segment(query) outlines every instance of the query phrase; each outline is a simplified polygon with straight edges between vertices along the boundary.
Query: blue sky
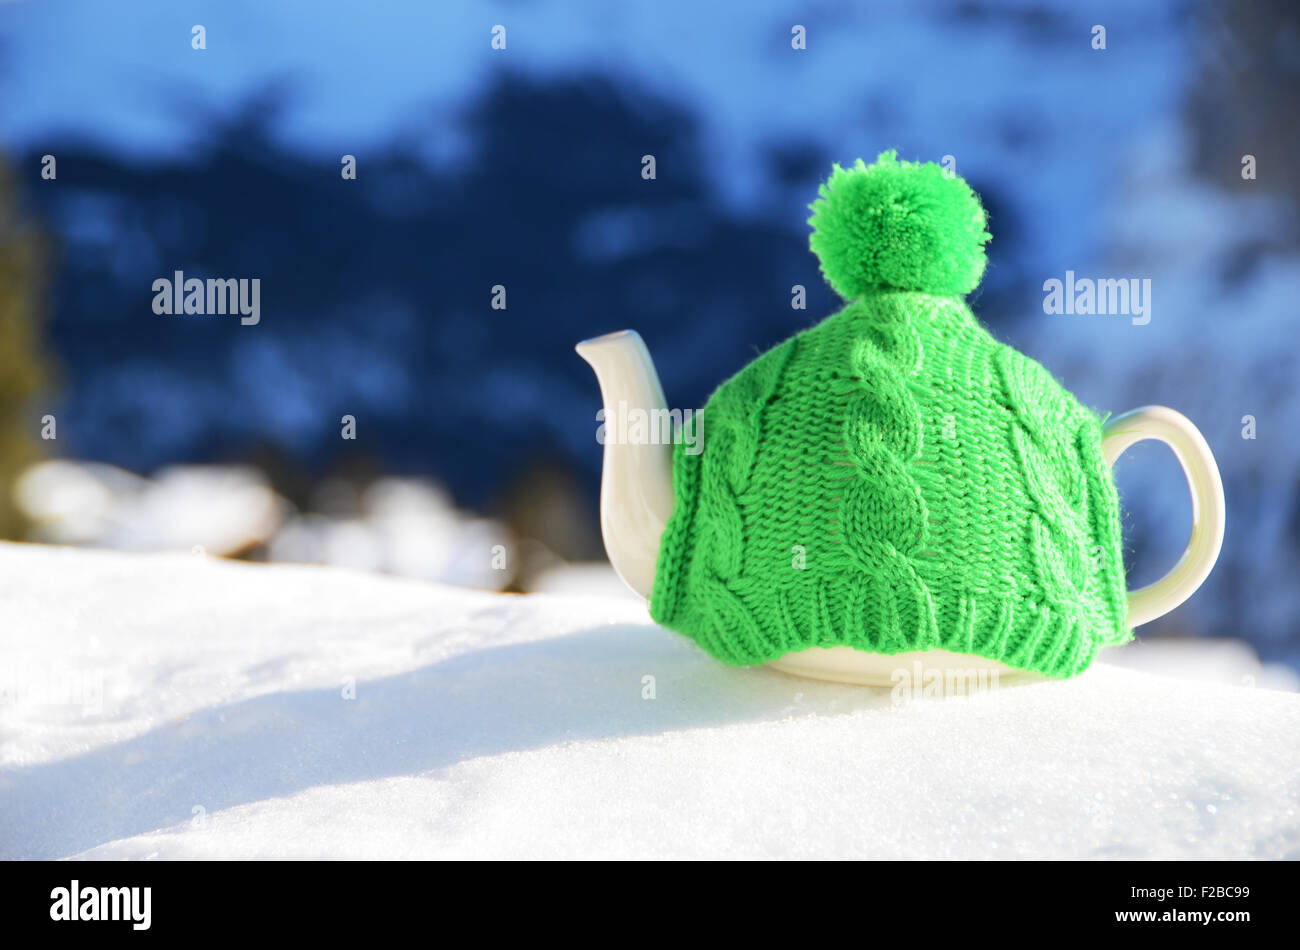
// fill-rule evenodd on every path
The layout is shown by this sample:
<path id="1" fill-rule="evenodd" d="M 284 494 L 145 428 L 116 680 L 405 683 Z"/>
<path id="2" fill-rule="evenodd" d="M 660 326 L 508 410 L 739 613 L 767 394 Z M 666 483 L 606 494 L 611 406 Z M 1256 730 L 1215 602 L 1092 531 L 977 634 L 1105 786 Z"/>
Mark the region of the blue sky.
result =
<path id="1" fill-rule="evenodd" d="M 306 148 L 351 151 L 402 135 L 420 137 L 432 160 L 460 154 L 456 131 L 443 117 L 500 69 L 511 68 L 540 75 L 595 70 L 693 106 L 705 120 L 706 145 L 723 194 L 742 207 L 759 196 L 751 168 L 759 145 L 793 139 L 820 140 L 837 160 L 873 155 L 891 145 L 919 158 L 955 154 L 961 171 L 996 169 L 1032 191 L 1034 178 L 1056 178 L 1033 142 L 1070 143 L 1074 152 L 1103 152 L 1122 162 L 1125 135 L 1175 106 L 1184 89 L 1183 37 L 1173 13 L 1162 6 L 1133 12 L 1125 2 L 1069 6 L 1004 1 L 987 5 L 982 14 L 960 14 L 956 2 L 919 2 L 830 6 L 760 0 L 742 6 L 675 0 L 638 4 L 531 2 L 487 3 L 378 0 L 346 5 L 292 0 L 209 3 L 135 2 L 111 5 L 91 0 L 0 2 L 4 70 L 0 77 L 0 143 L 25 147 L 73 130 L 137 152 L 181 152 L 201 129 L 202 120 L 273 84 L 289 93 L 281 137 Z M 1090 28 L 1109 23 L 1107 51 L 1090 50 Z M 807 27 L 807 50 L 790 49 L 790 29 L 796 22 Z M 507 27 L 507 50 L 490 49 L 490 30 L 497 23 Z M 190 48 L 191 26 L 206 26 L 207 50 Z M 1084 166 L 1101 178 L 1108 169 L 1095 160 Z"/>

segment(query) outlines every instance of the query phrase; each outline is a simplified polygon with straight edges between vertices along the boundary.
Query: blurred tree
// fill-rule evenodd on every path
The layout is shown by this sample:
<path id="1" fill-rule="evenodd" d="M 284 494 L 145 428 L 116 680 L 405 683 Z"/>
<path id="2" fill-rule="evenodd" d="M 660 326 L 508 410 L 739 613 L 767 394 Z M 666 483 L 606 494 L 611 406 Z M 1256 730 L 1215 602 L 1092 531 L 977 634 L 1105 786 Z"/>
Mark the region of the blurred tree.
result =
<path id="1" fill-rule="evenodd" d="M 21 223 L 13 177 L 6 163 L 0 160 L 0 538 L 20 538 L 26 526 L 13 501 L 13 485 L 19 475 L 38 455 L 38 416 L 30 412 L 30 399 L 44 383 L 46 368 L 39 340 L 39 329 L 42 323 L 41 289 L 44 284 L 45 246 L 39 233 Z"/>
<path id="2" fill-rule="evenodd" d="M 313 477 L 369 457 L 382 471 L 432 475 L 475 509 L 502 499 L 529 464 L 559 460 L 577 474 L 594 513 L 600 454 L 595 435 L 598 394 L 589 370 L 571 350 L 576 340 L 626 326 L 639 328 L 653 349 L 674 406 L 699 407 L 712 388 L 762 350 L 828 313 L 833 305 L 800 226 L 739 218 L 718 202 L 707 181 L 695 120 L 685 108 L 595 75 L 544 81 L 506 74 L 453 113 L 430 114 L 426 131 L 368 152 L 354 181 L 341 178 L 337 153 L 290 151 L 273 135 L 284 93 L 273 87 L 218 114 L 202 112 L 197 144 L 183 159 L 127 157 L 82 140 L 59 142 L 59 187 L 32 190 L 32 210 L 62 241 L 49 341 L 68 377 L 58 406 L 77 421 L 64 452 L 146 472 L 169 463 L 244 460 L 271 449 L 282 461 L 274 473 L 296 469 Z M 221 318 L 160 316 L 151 312 L 152 281 L 180 270 L 188 277 L 260 278 L 264 310 L 255 328 Z M 422 146 L 457 125 L 470 146 L 466 161 L 440 166 L 419 159 Z M 340 440 L 337 425 L 345 412 L 358 418 L 358 440 Z M 807 311 L 791 310 L 791 286 L 807 285 Z M 488 302 L 494 285 L 508 288 L 508 309 L 494 310 Z M 658 179 L 642 179 L 642 155 L 657 158 Z M 797 221 L 803 211 L 797 201 L 781 217 Z"/>
<path id="3" fill-rule="evenodd" d="M 1294 113 L 1300 93 L 1300 6 L 1292 0 L 1232 0 L 1196 7 L 1197 41 L 1194 50 L 1199 76 L 1190 87 L 1187 101 L 1196 167 L 1204 177 L 1230 190 L 1242 189 L 1244 155 L 1253 155 L 1259 184 L 1245 187 L 1260 188 L 1300 207 L 1300 166 L 1295 153 L 1295 121 L 1281 118 Z M 1300 235 L 1295 230 L 1278 236 L 1279 241 L 1295 241 Z"/>

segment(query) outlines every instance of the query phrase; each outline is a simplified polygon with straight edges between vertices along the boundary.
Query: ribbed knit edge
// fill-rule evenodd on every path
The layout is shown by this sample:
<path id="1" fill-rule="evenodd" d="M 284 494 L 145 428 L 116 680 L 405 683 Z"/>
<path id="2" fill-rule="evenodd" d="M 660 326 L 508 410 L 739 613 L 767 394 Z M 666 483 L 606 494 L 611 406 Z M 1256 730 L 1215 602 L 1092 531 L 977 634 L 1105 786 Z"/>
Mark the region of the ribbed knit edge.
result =
<path id="1" fill-rule="evenodd" d="M 1062 615 L 1034 601 L 965 596 L 960 599 L 960 621 L 949 630 L 941 630 L 937 642 L 921 645 L 897 630 L 866 631 L 861 639 L 845 636 L 843 626 L 832 621 L 836 612 L 833 598 L 825 591 L 817 599 L 815 612 L 822 616 L 800 620 L 783 604 L 782 615 L 788 619 L 787 624 L 758 626 L 747 594 L 731 590 L 734 597 L 729 606 L 728 626 L 752 625 L 759 635 L 753 638 L 713 637 L 708 640 L 690 633 L 703 618 L 694 619 L 687 611 L 679 613 L 673 626 L 656 616 L 657 622 L 690 636 L 719 660 L 734 667 L 766 663 L 788 653 L 833 646 L 846 646 L 875 654 L 894 655 L 936 648 L 1002 662 L 1014 668 L 1064 679 L 1081 673 L 1092 661 L 1102 640 L 1081 630 L 1077 618 Z M 773 595 L 763 590 L 759 596 L 765 601 Z"/>
<path id="2" fill-rule="evenodd" d="M 916 579 L 926 605 L 918 627 L 937 631 L 937 643 L 904 631 L 900 623 L 895 627 L 845 636 L 854 626 L 836 620 L 845 604 L 870 594 L 861 583 L 847 598 L 838 598 L 825 579 L 821 580 L 812 615 L 802 617 L 790 608 L 785 595 L 777 594 L 781 607 L 775 622 L 760 624 L 750 602 L 756 597 L 767 601 L 774 595 L 766 588 L 751 592 L 741 584 L 729 585 L 726 612 L 705 617 L 686 597 L 683 580 L 692 556 L 692 522 L 698 501 L 700 455 L 687 455 L 679 444 L 673 453 L 677 505 L 663 536 L 649 608 L 652 618 L 664 627 L 687 636 L 720 661 L 733 666 L 759 665 L 803 649 L 843 645 L 873 653 L 891 655 L 935 648 L 1002 662 L 1014 668 L 1057 678 L 1073 677 L 1088 667 L 1100 646 L 1127 641 L 1132 636 L 1121 617 L 1108 629 L 1083 629 L 1080 620 L 1028 599 L 992 598 L 987 594 L 960 596 L 956 612 L 959 620 L 950 630 L 936 627 L 937 615 L 951 615 L 953 611 L 935 609 L 925 583 Z M 1110 556 L 1103 574 L 1110 586 L 1116 586 L 1116 565 Z M 717 628 L 723 631 L 745 631 L 746 636 L 701 634 Z M 1123 605 L 1122 568 L 1118 569 L 1119 603 Z"/>
<path id="3" fill-rule="evenodd" d="M 823 587 L 810 617 L 798 618 L 781 594 L 780 623 L 758 624 L 749 593 L 732 588 L 726 615 L 705 618 L 678 602 L 666 583 L 662 590 L 658 582 L 651 603 L 651 616 L 661 625 L 692 638 L 711 655 L 730 666 L 760 665 L 792 652 L 834 646 L 846 646 L 875 654 L 894 655 L 938 648 L 955 653 L 998 661 L 1014 668 L 1058 678 L 1068 678 L 1081 672 L 1091 663 L 1099 647 L 1131 636 L 1124 630 L 1119 640 L 1085 628 L 1078 618 L 1030 600 L 966 595 L 959 599 L 957 623 L 950 629 L 939 629 L 937 641 L 923 643 L 897 628 L 863 631 L 861 636 L 845 636 L 846 626 L 833 620 L 838 613 L 834 596 Z M 725 629 L 746 629 L 749 636 L 703 636 L 697 633 L 720 624 Z M 771 590 L 757 592 L 763 606 L 771 603 Z"/>
<path id="4" fill-rule="evenodd" d="M 935 648 L 1002 662 L 1014 668 L 1060 678 L 1075 676 L 1090 664 L 1100 646 L 1129 640 L 1132 634 L 1121 621 L 1108 629 L 1085 629 L 1077 616 L 1066 615 L 1026 598 L 992 598 L 987 594 L 960 596 L 955 613 L 960 619 L 950 630 L 936 626 L 937 614 L 952 615 L 953 611 L 934 609 L 923 581 L 917 580 L 927 605 L 918 627 L 938 630 L 936 643 L 902 629 L 902 621 L 892 629 L 871 630 L 845 636 L 854 627 L 835 618 L 859 596 L 871 596 L 861 585 L 847 597 L 838 597 L 823 579 L 811 615 L 802 617 L 791 609 L 784 594 L 776 594 L 782 605 L 775 622 L 760 624 L 756 617 L 767 612 L 750 607 L 754 598 L 769 602 L 774 593 L 765 588 L 750 592 L 741 585 L 730 585 L 725 615 L 704 617 L 683 595 L 684 586 L 680 581 L 690 560 L 690 525 L 696 500 L 694 466 L 698 458 L 677 454 L 673 474 L 686 476 L 688 488 L 664 535 L 650 606 L 651 617 L 662 626 L 690 637 L 717 659 L 731 666 L 758 665 L 804 649 L 842 645 L 878 654 L 891 655 Z M 748 636 L 703 636 L 700 632 L 717 627 L 727 631 L 745 630 Z"/>
<path id="5" fill-rule="evenodd" d="M 651 617 L 658 623 L 670 629 L 680 629 L 675 622 L 680 610 L 679 596 L 684 586 L 681 581 L 689 563 L 693 534 L 691 530 L 699 495 L 699 470 L 702 454 L 690 455 L 685 452 L 683 443 L 674 445 L 673 466 L 673 483 L 675 506 L 661 538 L 660 547 L 649 605 Z"/>
<path id="6" fill-rule="evenodd" d="M 1111 622 L 1108 628 L 1099 633 L 1101 645 L 1115 645 L 1132 641 L 1133 633 L 1128 623 L 1127 583 L 1122 552 L 1122 528 L 1120 520 L 1120 503 L 1114 479 L 1101 456 L 1102 422 L 1096 415 L 1092 414 L 1088 437 L 1100 462 L 1085 471 L 1088 497 L 1093 508 L 1090 513 L 1092 527 L 1100 545 L 1103 562 L 1100 577 L 1107 590 L 1105 599 Z"/>
<path id="7" fill-rule="evenodd" d="M 769 602 L 774 593 L 765 588 L 750 592 L 738 584 L 729 585 L 726 614 L 705 617 L 684 597 L 685 585 L 681 582 L 691 558 L 691 524 L 698 499 L 698 456 L 687 456 L 678 446 L 674 459 L 674 477 L 682 487 L 677 507 L 664 533 L 650 604 L 651 617 L 661 625 L 691 638 L 717 659 L 731 666 L 759 665 L 803 649 L 843 645 L 873 653 L 891 655 L 935 648 L 1002 662 L 1014 668 L 1058 678 L 1073 677 L 1088 667 L 1100 646 L 1131 640 L 1131 632 L 1120 617 L 1110 628 L 1085 629 L 1078 616 L 1068 616 L 1029 599 L 992 598 L 987 594 L 960 596 L 955 613 L 959 620 L 950 630 L 936 625 L 937 615 L 952 615 L 955 611 L 935 609 L 924 581 L 917 580 L 926 608 L 917 628 L 937 630 L 937 643 L 903 630 L 901 617 L 894 629 L 872 630 L 846 636 L 855 626 L 835 620 L 846 606 L 862 596 L 870 596 L 862 582 L 848 597 L 837 597 L 827 581 L 821 580 L 811 615 L 801 617 L 791 609 L 786 597 L 779 593 L 780 609 L 774 622 L 760 624 L 756 618 L 768 612 L 751 608 L 753 598 Z M 715 627 L 725 631 L 746 631 L 746 636 L 700 634 Z M 1106 580 L 1114 586 L 1114 563 L 1108 558 Z"/>

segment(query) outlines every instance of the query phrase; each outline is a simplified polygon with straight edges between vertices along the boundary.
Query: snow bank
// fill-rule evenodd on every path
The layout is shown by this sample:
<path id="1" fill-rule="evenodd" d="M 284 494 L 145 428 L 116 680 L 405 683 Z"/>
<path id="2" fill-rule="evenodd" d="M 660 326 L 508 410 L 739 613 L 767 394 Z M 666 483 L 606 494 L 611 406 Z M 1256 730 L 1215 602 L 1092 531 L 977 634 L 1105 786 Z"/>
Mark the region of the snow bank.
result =
<path id="1" fill-rule="evenodd" d="M 769 671 L 724 669 L 685 640 L 651 625 L 640 605 L 620 598 L 498 595 L 320 567 L 255 566 L 184 554 L 136 555 L 4 544 L 0 554 L 0 856 L 9 858 L 742 856 L 1103 857 L 1300 857 L 1300 694 L 1171 679 L 1102 664 L 1071 683 L 1029 681 L 967 698 L 898 700 L 887 691 L 814 683 Z"/>

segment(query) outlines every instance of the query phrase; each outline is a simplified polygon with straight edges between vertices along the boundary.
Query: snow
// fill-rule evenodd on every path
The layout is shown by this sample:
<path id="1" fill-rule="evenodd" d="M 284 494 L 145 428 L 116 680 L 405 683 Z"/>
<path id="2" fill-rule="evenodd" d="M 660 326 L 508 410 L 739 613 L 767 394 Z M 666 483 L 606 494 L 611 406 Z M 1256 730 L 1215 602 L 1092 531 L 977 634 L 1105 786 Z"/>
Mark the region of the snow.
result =
<path id="1" fill-rule="evenodd" d="M 317 500 L 324 513 L 296 514 L 269 544 L 268 559 L 275 562 L 321 563 L 483 589 L 500 589 L 513 579 L 513 571 L 504 569 L 513 559 L 491 557 L 494 548 L 504 552 L 508 531 L 499 523 L 458 510 L 449 495 L 435 484 L 419 479 L 380 477 L 358 494 L 355 514 L 348 514 L 354 502 L 345 496 L 354 490 L 351 486 L 327 483 L 318 494 L 337 495 L 332 501 L 327 497 Z M 504 561 L 503 570 L 493 567 Z"/>
<path id="2" fill-rule="evenodd" d="M 653 626 L 640 603 L 621 597 L 497 594 L 329 567 L 244 564 L 184 553 L 141 554 L 2 544 L 0 556 L 0 858 L 432 857 L 1300 857 L 1300 694 L 1167 677 L 1101 663 L 1074 681 L 1008 680 L 990 692 L 939 700 L 805 681 L 771 671 L 725 669 L 684 639 Z"/>
<path id="3" fill-rule="evenodd" d="M 105 463 L 68 459 L 41 460 L 23 472 L 15 486 L 15 502 L 34 525 L 29 540 L 136 551 L 191 551 L 230 556 L 264 544 L 269 561 L 321 563 L 485 589 L 500 589 L 514 579 L 512 571 L 495 569 L 491 552 L 509 535 L 499 523 L 458 510 L 446 492 L 426 479 L 383 477 L 361 490 L 344 481 L 327 478 L 316 491 L 318 510 L 300 511 L 273 490 L 264 474 L 253 467 L 190 464 L 165 467 L 149 479 Z"/>
<path id="4" fill-rule="evenodd" d="M 247 466 L 180 465 L 164 468 L 151 480 L 105 463 L 60 459 L 39 462 L 26 470 L 15 484 L 15 500 L 26 515 L 35 522 L 35 540 L 94 545 L 130 550 L 198 549 L 216 554 L 230 554 L 264 541 L 279 527 L 287 503 L 274 493 L 262 472 Z"/>
<path id="5" fill-rule="evenodd" d="M 529 580 L 528 592 L 570 595 L 630 600 L 639 605 L 643 604 L 642 599 L 623 582 L 608 562 L 560 562 L 555 566 L 539 572 Z"/>

